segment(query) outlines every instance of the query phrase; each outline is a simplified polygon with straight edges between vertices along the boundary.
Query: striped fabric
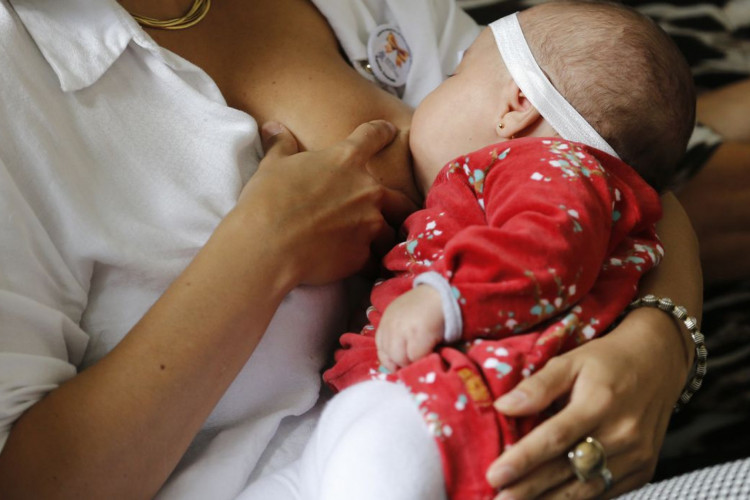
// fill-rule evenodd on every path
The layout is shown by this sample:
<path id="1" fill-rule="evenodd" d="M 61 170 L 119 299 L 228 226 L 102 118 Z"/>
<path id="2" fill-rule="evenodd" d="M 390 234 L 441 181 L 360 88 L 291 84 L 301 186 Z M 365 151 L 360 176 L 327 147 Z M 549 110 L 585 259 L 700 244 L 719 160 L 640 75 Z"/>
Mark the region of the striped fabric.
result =
<path id="1" fill-rule="evenodd" d="M 640 489 L 619 497 L 618 500 L 743 500 L 750 498 L 750 457 L 723 464 L 705 468 L 656 483 L 650 484 Z"/>

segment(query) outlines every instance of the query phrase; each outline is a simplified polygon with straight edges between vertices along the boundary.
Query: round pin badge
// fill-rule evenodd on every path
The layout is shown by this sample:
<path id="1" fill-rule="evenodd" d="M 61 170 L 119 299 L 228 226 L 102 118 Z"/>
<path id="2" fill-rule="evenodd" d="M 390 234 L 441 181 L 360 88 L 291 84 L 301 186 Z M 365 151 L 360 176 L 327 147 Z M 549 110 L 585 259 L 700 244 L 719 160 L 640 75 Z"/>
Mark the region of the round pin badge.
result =
<path id="1" fill-rule="evenodd" d="M 379 82 L 392 87 L 399 87 L 405 85 L 412 61 L 412 53 L 406 41 L 397 28 L 392 25 L 379 25 L 371 32 L 367 46 L 369 63 L 373 74 Z"/>

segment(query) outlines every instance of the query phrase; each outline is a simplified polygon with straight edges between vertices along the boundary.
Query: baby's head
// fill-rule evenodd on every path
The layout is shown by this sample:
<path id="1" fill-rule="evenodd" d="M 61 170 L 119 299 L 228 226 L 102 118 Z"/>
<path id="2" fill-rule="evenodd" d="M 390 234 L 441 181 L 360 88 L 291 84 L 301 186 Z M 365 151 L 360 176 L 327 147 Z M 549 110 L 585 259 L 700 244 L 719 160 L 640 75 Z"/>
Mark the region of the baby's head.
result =
<path id="1" fill-rule="evenodd" d="M 449 160 L 487 145 L 514 137 L 559 135 L 564 138 L 585 143 L 615 154 L 632 166 L 656 189 L 664 187 L 685 149 L 694 124 L 695 95 L 690 71 L 683 57 L 669 37 L 651 20 L 629 8 L 612 3 L 583 1 L 557 1 L 538 5 L 518 14 L 518 22 L 512 17 L 502 19 L 483 31 L 465 54 L 455 73 L 424 100 L 414 114 L 410 140 L 418 183 L 424 188 L 429 186 L 440 168 Z M 523 57 L 526 47 L 541 71 L 536 76 Z M 570 117 L 576 114 L 584 122 L 582 126 Z M 563 96 L 562 104 L 548 91 Z M 523 35 L 513 32 L 520 25 Z"/>

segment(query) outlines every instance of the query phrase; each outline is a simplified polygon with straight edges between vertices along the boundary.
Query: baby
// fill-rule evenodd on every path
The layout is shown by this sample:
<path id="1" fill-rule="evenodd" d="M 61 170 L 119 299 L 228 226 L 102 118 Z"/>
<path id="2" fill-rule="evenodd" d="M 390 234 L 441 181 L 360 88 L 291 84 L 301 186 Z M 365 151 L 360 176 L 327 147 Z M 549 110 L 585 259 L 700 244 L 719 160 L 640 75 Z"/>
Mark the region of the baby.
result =
<path id="1" fill-rule="evenodd" d="M 395 277 L 374 286 L 368 324 L 361 334 L 344 334 L 334 367 L 324 374 L 327 382 L 338 390 L 371 378 L 402 382 L 416 398 L 443 454 L 446 485 L 451 499 L 493 496 L 483 477 L 489 463 L 537 422 L 514 422 L 495 411 L 491 403 L 554 356 L 604 333 L 634 297 L 640 277 L 659 261 L 662 251 L 653 228 L 661 213 L 657 189 L 663 188 L 686 145 L 694 121 L 694 96 L 689 68 L 669 38 L 649 20 L 624 7 L 598 3 L 558 2 L 541 5 L 492 23 L 468 49 L 457 71 L 416 108 L 410 134 L 416 179 L 427 194 L 425 208 L 406 220 L 407 238 L 385 257 L 384 264 Z"/>
<path id="2" fill-rule="evenodd" d="M 491 403 L 555 356 L 605 333 L 634 297 L 640 277 L 659 262 L 663 252 L 653 227 L 662 213 L 657 190 L 665 186 L 693 128 L 695 99 L 689 68 L 669 38 L 650 20 L 625 7 L 606 3 L 567 1 L 543 4 L 492 23 L 468 49 L 456 71 L 420 104 L 414 115 L 410 136 L 416 178 L 426 197 L 425 207 L 405 221 L 406 239 L 385 256 L 384 265 L 393 276 L 373 287 L 367 325 L 360 334 L 343 334 L 334 365 L 323 377 L 335 390 L 358 386 L 334 397 L 309 448 L 334 450 L 319 443 L 338 439 L 328 428 L 351 427 L 347 413 L 368 413 L 364 408 L 398 408 L 382 391 L 371 404 L 360 398 L 345 411 L 337 401 L 369 380 L 386 380 L 408 390 L 440 451 L 445 490 L 451 499 L 492 499 L 495 493 L 484 478 L 490 462 L 544 418 L 514 420 L 496 411 Z M 405 467 L 396 445 L 383 444 L 379 449 L 394 456 L 362 456 L 365 472 L 390 464 L 395 469 Z M 336 461 L 334 452 L 307 452 L 307 460 Z M 301 498 L 318 498 L 319 486 L 306 488 Z M 379 440 L 387 440 L 390 431 L 372 430 Z M 416 454 L 419 445 L 411 443 L 405 448 Z M 383 498 L 398 498 L 385 490 Z M 357 452 L 367 455 L 363 444 Z"/>
<path id="3" fill-rule="evenodd" d="M 622 6 L 585 2 L 559 2 L 534 8 L 520 15 L 523 31 L 514 16 L 494 22 L 474 43 L 456 72 L 420 104 L 414 115 L 410 137 L 416 180 L 427 198 L 425 209 L 406 221 L 407 239 L 386 257 L 385 264 L 407 288 L 374 301 L 371 315 L 380 362 L 391 371 L 426 356 L 439 344 L 519 333 L 563 312 L 588 293 L 604 268 L 611 267 L 614 248 L 630 235 L 653 240 L 651 225 L 658 219 L 658 200 L 630 170 L 634 170 L 656 191 L 664 187 L 685 147 L 694 114 L 692 83 L 686 65 L 669 38 L 649 20 Z M 532 299 L 551 312 L 526 318 L 518 308 Z M 500 307 L 513 316 L 510 330 L 497 324 Z M 623 305 L 633 298 L 633 282 L 619 288 L 626 296 Z M 572 286 L 577 290 L 561 304 L 559 292 Z M 602 150 L 633 168 L 621 174 L 621 163 L 601 154 Z M 558 138 L 551 141 L 537 139 L 504 144 L 509 138 Z M 605 325 L 597 312 L 598 333 L 607 328 L 612 318 Z M 626 253 L 644 251 L 625 241 Z M 557 301 L 548 305 L 550 291 Z M 639 264 L 638 276 L 648 270 Z M 547 292 L 531 294 L 539 286 Z M 650 250 L 659 250 L 654 239 Z M 541 68 L 529 68 L 534 60 Z M 586 182 L 571 182 L 583 176 Z"/>

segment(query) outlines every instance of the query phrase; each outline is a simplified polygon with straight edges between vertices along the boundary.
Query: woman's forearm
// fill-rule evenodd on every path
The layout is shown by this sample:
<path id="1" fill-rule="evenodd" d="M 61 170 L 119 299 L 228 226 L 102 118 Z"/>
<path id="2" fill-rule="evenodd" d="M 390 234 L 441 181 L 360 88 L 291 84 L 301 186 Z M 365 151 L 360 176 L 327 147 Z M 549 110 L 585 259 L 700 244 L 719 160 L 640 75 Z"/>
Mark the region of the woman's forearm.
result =
<path id="1" fill-rule="evenodd" d="M 694 316 L 701 322 L 703 285 L 698 242 L 687 215 L 678 201 L 670 192 L 662 196 L 663 212 L 662 220 L 657 224 L 657 230 L 665 250 L 665 255 L 661 263 L 644 277 L 639 288 L 639 295 L 652 294 L 661 297 L 670 297 L 675 304 L 684 306 L 690 315 Z M 686 372 L 692 362 L 694 355 L 693 342 L 686 330 L 660 310 L 642 311 L 640 312 L 652 316 L 662 316 L 669 320 L 668 327 L 669 331 L 662 332 L 673 337 L 672 341 L 680 338 L 683 352 Z"/>
<path id="2" fill-rule="evenodd" d="M 700 253 L 707 284 L 714 284 L 723 282 L 750 278 L 750 261 L 746 257 L 750 251 L 750 179 L 747 172 L 750 165 L 750 143 L 730 142 L 724 143 L 716 150 L 697 175 L 687 183 L 679 193 L 679 197 L 694 226 L 701 243 Z"/>
<path id="3" fill-rule="evenodd" d="M 280 301 L 293 284 L 292 276 L 283 276 L 284 264 L 278 253 L 262 250 L 275 247 L 272 234 L 261 227 L 235 227 L 241 222 L 230 217 L 220 227 L 190 265 L 118 346 L 99 362 L 61 386 L 31 408 L 15 424 L 0 457 L 0 490 L 5 498 L 151 498 L 164 482 L 215 405 L 257 345 Z M 238 244 L 236 239 L 243 234 L 266 234 L 265 245 Z"/>
<path id="4" fill-rule="evenodd" d="M 702 94 L 698 97 L 696 110 L 698 121 L 710 127 L 723 136 L 726 141 L 750 142 L 750 123 L 747 119 L 747 115 L 750 110 L 750 79 L 745 79 Z"/>

